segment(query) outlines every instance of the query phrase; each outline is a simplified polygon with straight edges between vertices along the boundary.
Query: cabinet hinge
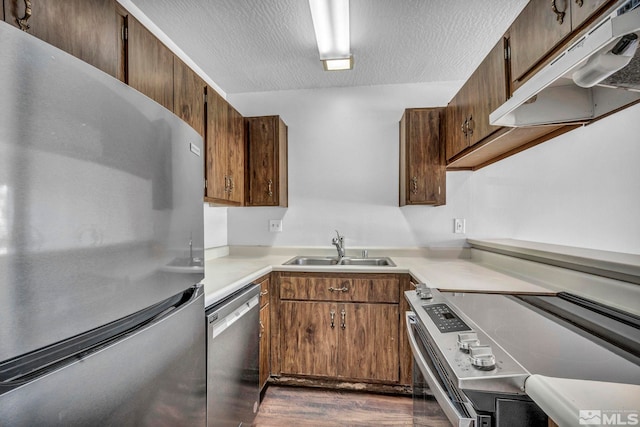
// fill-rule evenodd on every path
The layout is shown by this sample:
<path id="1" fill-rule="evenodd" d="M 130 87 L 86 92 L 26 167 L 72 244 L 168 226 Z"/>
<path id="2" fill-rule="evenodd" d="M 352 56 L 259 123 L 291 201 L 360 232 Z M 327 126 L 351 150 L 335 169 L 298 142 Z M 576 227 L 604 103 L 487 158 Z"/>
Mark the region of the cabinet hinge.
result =
<path id="1" fill-rule="evenodd" d="M 207 93 L 203 93 L 203 100 L 205 104 L 206 104 L 208 100 L 207 97 Z"/>
<path id="2" fill-rule="evenodd" d="M 121 28 L 121 37 L 123 41 L 129 40 L 128 39 L 128 29 L 127 27 L 123 25 Z"/>
<path id="3" fill-rule="evenodd" d="M 207 189 L 208 187 L 208 183 L 206 179 L 204 181 L 204 188 Z"/>
<path id="4" fill-rule="evenodd" d="M 509 60 L 510 58 L 510 46 L 505 46 L 504 53 L 504 58 L 505 60 Z"/>

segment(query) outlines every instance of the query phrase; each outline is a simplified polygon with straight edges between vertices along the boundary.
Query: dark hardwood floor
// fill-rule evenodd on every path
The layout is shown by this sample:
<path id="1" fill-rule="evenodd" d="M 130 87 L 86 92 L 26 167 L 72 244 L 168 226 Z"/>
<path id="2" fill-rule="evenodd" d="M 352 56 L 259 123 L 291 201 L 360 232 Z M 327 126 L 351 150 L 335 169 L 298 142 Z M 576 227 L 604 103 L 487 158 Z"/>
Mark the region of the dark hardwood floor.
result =
<path id="1" fill-rule="evenodd" d="M 413 426 L 412 407 L 412 397 L 400 396 L 392 396 L 360 392 L 271 385 L 266 392 L 259 411 L 254 423 L 254 427 L 334 427 L 347 426 L 360 427 L 383 426 Z M 434 399 L 433 415 L 423 427 L 449 427 L 450 424 Z"/>

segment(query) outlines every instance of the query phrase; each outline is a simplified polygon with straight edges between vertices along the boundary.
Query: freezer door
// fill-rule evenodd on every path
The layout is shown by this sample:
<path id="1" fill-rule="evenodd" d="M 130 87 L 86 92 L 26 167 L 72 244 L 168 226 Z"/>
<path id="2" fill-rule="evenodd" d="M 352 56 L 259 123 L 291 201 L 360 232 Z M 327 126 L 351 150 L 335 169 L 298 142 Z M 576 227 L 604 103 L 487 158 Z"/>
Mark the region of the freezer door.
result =
<path id="1" fill-rule="evenodd" d="M 203 280 L 203 161 L 202 136 L 168 110 L 118 80 L 6 23 L 0 22 L 0 210 L 0 361 L 7 360 L 111 322 L 163 300 Z"/>
<path id="2" fill-rule="evenodd" d="M 18 386 L 10 381 L 0 386 L 0 425 L 19 427 L 48 426 L 206 426 L 206 363 L 204 302 L 202 289 L 199 285 L 188 299 L 183 298 L 168 314 L 161 314 L 135 330 L 86 354 L 81 353 L 58 369 L 25 375 Z M 3 388 L 11 391 L 2 393 Z"/>

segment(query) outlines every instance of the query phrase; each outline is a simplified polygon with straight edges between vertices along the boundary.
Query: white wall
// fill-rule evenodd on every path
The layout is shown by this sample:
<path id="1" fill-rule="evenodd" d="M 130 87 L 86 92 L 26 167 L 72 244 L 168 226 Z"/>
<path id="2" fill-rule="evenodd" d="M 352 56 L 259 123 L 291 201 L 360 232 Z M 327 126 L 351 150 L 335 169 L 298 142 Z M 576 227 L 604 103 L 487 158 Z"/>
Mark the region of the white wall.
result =
<path id="1" fill-rule="evenodd" d="M 447 206 L 398 208 L 398 143 L 399 121 L 405 107 L 444 106 L 459 87 L 460 82 L 434 84 L 420 84 L 255 93 L 251 94 L 229 95 L 229 101 L 245 116 L 279 114 L 289 127 L 289 208 L 228 208 L 228 241 L 229 245 L 329 246 L 335 228 L 345 235 L 347 246 L 365 246 L 410 247 L 446 244 L 463 245 L 462 239 L 453 242 L 452 218 L 457 215 L 464 216 L 469 211 L 467 174 L 457 174 L 449 178 Z M 283 219 L 283 233 L 269 233 L 268 219 Z"/>
<path id="2" fill-rule="evenodd" d="M 568 133 L 475 172 L 471 180 L 472 234 L 478 237 L 503 237 L 640 254 L 640 105 L 636 105 L 614 115 Z"/>
<path id="3" fill-rule="evenodd" d="M 328 246 L 336 228 L 346 235 L 348 246 L 389 247 L 461 246 L 465 237 L 514 238 L 635 253 L 640 253 L 640 134 L 640 106 L 636 106 L 584 128 L 579 129 L 475 172 L 447 172 L 447 205 L 441 207 L 419 206 L 398 208 L 398 122 L 405 107 L 444 106 L 459 87 L 460 81 L 442 84 L 403 85 L 229 95 L 229 101 L 245 116 L 280 114 L 289 127 L 289 208 L 208 208 L 204 210 L 212 209 L 226 212 L 227 230 L 218 220 L 216 228 L 208 225 L 206 241 L 233 245 Z M 457 235 L 452 233 L 454 217 L 467 218 L 467 235 Z M 283 233 L 268 233 L 268 219 L 283 219 Z M 214 214 L 220 220 L 224 214 Z"/>

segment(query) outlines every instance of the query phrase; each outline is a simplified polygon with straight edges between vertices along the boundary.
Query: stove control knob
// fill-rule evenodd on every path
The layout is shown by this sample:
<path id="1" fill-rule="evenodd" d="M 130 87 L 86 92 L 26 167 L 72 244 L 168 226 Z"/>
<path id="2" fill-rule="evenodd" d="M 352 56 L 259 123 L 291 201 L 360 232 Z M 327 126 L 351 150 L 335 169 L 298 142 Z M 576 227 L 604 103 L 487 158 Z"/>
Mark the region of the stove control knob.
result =
<path id="1" fill-rule="evenodd" d="M 495 368 L 496 360 L 489 345 L 478 345 L 476 346 L 471 346 L 469 349 L 471 360 L 471 364 L 476 368 L 480 370 L 491 370 Z"/>
<path id="2" fill-rule="evenodd" d="M 476 346 L 480 345 L 476 332 L 463 332 L 458 334 L 457 343 L 460 350 L 468 354 L 470 346 Z"/>

